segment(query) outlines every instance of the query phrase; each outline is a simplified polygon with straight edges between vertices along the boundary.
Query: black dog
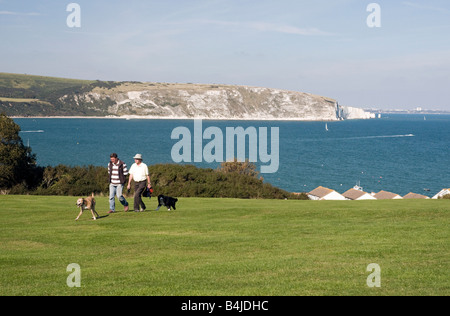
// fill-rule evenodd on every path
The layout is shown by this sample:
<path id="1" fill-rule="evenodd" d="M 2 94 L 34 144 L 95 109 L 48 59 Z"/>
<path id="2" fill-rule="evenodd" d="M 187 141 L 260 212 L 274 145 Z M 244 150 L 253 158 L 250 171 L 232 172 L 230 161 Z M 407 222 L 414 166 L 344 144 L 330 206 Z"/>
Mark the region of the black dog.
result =
<path id="1" fill-rule="evenodd" d="M 159 202 L 158 206 L 156 210 L 157 211 L 159 210 L 161 206 L 166 206 L 168 209 L 170 212 L 172 207 L 175 211 L 176 210 L 176 206 L 175 205 L 177 201 L 178 203 L 178 199 L 162 195 L 159 195 L 158 198 L 158 202 Z"/>

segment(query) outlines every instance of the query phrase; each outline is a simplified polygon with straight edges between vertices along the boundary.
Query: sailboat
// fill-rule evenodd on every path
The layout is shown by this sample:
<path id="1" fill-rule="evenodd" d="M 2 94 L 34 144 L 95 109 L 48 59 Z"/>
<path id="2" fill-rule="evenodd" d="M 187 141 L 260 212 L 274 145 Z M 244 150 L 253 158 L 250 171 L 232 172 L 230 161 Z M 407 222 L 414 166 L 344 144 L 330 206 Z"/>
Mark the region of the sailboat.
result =
<path id="1" fill-rule="evenodd" d="M 328 131 L 329 131 L 327 123 L 326 122 L 325 130 Z"/>
<path id="2" fill-rule="evenodd" d="M 360 181 L 356 182 L 358 183 L 352 188 L 359 191 L 363 191 L 363 187 L 362 189 Z"/>

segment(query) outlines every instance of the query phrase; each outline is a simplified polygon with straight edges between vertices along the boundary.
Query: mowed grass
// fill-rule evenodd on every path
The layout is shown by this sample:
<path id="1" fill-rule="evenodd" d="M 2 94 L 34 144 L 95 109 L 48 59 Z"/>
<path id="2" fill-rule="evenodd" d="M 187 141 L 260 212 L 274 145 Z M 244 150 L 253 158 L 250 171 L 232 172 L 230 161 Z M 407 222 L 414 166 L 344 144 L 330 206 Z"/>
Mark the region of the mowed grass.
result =
<path id="1" fill-rule="evenodd" d="M 356 295 L 449 295 L 450 265 L 449 238 L 450 201 L 393 201 L 337 202 L 208 199 L 180 199 L 177 211 L 169 212 L 164 208 L 158 212 L 134 213 L 117 213 L 92 222 L 90 214 L 85 212 L 79 222 L 74 222 L 78 212 L 72 197 L 0 196 L 0 295 L 150 295 L 177 296 L 194 295 L 219 296 Z M 381 266 L 381 288 L 369 288 L 366 281 L 370 273 L 365 270 L 371 262 Z M 67 272 L 67 265 L 77 263 L 81 268 L 81 288 L 68 288 L 66 281 L 71 272 Z M 98 197 L 97 202 L 100 215 L 107 216 L 108 198 Z M 156 208 L 156 199 L 147 200 L 148 208 Z"/>

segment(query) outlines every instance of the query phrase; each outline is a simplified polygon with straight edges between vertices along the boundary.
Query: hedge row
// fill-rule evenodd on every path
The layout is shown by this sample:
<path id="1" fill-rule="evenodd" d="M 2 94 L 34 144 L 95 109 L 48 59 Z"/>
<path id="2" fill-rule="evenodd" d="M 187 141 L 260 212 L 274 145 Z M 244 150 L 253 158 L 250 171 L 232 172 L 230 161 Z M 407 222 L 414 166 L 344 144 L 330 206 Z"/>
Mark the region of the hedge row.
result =
<path id="1" fill-rule="evenodd" d="M 149 170 L 155 194 L 162 194 L 177 197 L 202 197 L 225 198 L 258 199 L 308 199 L 305 194 L 296 195 L 272 186 L 255 176 L 236 172 L 226 172 L 219 170 L 197 168 L 191 165 L 161 164 L 150 166 Z M 88 196 L 93 192 L 97 195 L 109 195 L 108 172 L 107 168 L 91 166 L 81 167 L 60 166 L 43 168 L 42 175 L 39 183 L 33 190 L 25 185 L 18 185 L 11 189 L 10 194 L 25 194 L 55 196 Z"/>

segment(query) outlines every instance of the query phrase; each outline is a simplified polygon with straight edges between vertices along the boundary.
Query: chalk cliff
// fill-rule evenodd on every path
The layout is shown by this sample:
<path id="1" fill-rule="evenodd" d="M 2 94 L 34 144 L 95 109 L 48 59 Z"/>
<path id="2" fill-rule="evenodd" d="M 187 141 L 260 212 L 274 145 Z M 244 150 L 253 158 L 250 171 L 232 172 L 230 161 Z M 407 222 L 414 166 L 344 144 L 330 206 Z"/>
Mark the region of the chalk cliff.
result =
<path id="1" fill-rule="evenodd" d="M 60 101 L 64 103 L 75 104 L 84 107 L 113 116 L 133 117 L 221 119 L 270 120 L 325 120 L 330 121 L 346 119 L 364 119 L 371 118 L 371 114 L 360 109 L 339 106 L 336 100 L 306 93 L 264 88 L 239 86 L 184 84 L 123 83 L 113 88 L 96 88 L 91 91 L 80 94 L 71 94 L 63 96 Z"/>
<path id="2" fill-rule="evenodd" d="M 339 111 L 338 116 L 339 117 L 343 119 L 372 119 L 376 118 L 376 114 L 374 113 L 369 112 L 359 108 L 342 106 L 337 110 Z"/>

